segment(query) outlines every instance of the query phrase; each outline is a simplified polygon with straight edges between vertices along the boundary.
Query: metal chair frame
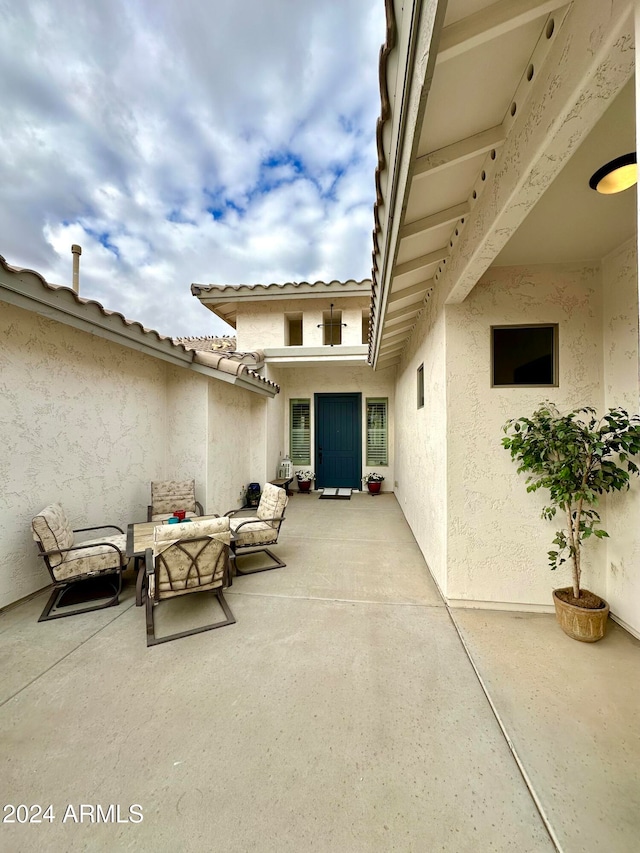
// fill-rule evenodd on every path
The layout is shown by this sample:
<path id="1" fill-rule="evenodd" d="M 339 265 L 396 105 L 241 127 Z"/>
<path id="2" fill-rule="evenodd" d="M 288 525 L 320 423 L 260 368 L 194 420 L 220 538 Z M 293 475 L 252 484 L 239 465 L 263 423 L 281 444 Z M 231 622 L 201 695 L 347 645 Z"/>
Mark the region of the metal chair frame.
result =
<path id="1" fill-rule="evenodd" d="M 280 528 L 285 516 L 286 506 L 281 516 L 268 519 L 258 519 L 253 515 L 245 521 L 240 523 L 232 534 L 231 549 L 234 555 L 233 566 L 233 574 L 246 575 L 287 567 L 285 563 L 266 546 L 276 544 L 278 539 Z M 253 524 L 257 522 L 271 524 L 276 533 L 276 540 L 263 543 L 254 542 L 243 545 L 237 541 L 238 533 L 242 527 L 248 524 Z M 243 571 L 238 566 L 238 549 L 243 550 L 243 556 L 265 552 L 274 564 Z M 224 517 L 231 517 L 247 509 L 242 508 L 226 512 Z M 230 586 L 232 583 L 232 576 L 230 576 Z"/>
<path id="2" fill-rule="evenodd" d="M 186 550 L 178 540 L 166 550 L 177 548 L 189 557 L 191 564 L 187 577 L 190 577 L 192 567 L 199 578 L 201 574 L 197 562 L 206 550 L 208 545 L 223 544 L 212 574 L 214 578 L 219 559 L 225 560 L 221 584 L 219 588 L 209 589 L 204 590 L 196 586 L 189 589 L 185 594 L 200 592 L 211 592 L 216 596 L 226 618 L 214 623 L 158 638 L 155 634 L 154 609 L 162 600 L 168 601 L 172 597 L 162 598 L 158 583 L 154 583 L 154 594 L 153 599 L 149 594 L 149 579 L 156 574 L 156 563 L 164 566 L 170 584 L 172 584 L 171 571 L 164 556 L 164 552 L 158 555 L 154 561 L 152 548 L 145 550 L 145 588 L 143 592 L 146 598 L 146 621 L 147 647 L 160 644 L 233 624 L 236 620 L 223 594 L 222 587 L 229 584 L 230 572 L 229 564 L 230 560 L 230 547 L 210 537 L 206 536 L 185 540 L 190 543 L 204 542 L 203 546 L 195 555 Z"/>
<path id="3" fill-rule="evenodd" d="M 119 596 L 122 589 L 122 573 L 127 567 L 126 555 L 114 543 L 104 542 L 99 544 L 112 548 L 118 553 L 120 561 L 120 567 L 94 572 L 89 572 L 60 580 L 56 578 L 49 559 L 50 555 L 56 555 L 96 547 L 93 543 L 81 543 L 65 549 L 44 550 L 40 541 L 35 542 L 39 549 L 39 556 L 43 558 L 53 582 L 53 590 L 38 621 L 43 622 L 107 608 L 119 605 Z M 110 575 L 117 576 L 117 582 L 111 581 L 113 595 L 106 603 L 81 608 L 77 608 L 65 613 L 51 613 L 60 606 L 64 595 L 77 584 L 87 580 L 106 577 Z M 100 525 L 93 527 L 74 529 L 73 533 L 93 531 L 103 529 L 114 529 L 123 534 L 123 530 L 115 525 Z"/>

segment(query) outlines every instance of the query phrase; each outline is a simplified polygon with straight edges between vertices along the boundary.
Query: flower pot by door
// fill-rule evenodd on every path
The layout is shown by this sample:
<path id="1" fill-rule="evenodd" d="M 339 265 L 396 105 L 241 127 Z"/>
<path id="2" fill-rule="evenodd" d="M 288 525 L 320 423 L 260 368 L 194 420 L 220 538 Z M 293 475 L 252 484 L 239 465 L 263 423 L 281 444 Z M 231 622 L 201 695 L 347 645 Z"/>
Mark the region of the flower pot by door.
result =
<path id="1" fill-rule="evenodd" d="M 598 609 L 589 609 L 580 607 L 562 600 L 556 593 L 566 591 L 561 589 L 553 591 L 553 597 L 557 620 L 563 631 L 571 638 L 584 642 L 596 642 L 604 637 L 609 609 L 608 603 L 602 599 L 603 607 Z M 570 587 L 567 591 L 572 591 Z"/>
<path id="2" fill-rule="evenodd" d="M 310 492 L 311 482 L 310 480 L 305 480 L 307 481 L 298 481 L 298 487 L 299 491 L 304 492 Z"/>
<path id="3" fill-rule="evenodd" d="M 381 482 L 368 482 L 368 489 L 370 494 L 374 495 L 379 493 L 381 489 Z"/>

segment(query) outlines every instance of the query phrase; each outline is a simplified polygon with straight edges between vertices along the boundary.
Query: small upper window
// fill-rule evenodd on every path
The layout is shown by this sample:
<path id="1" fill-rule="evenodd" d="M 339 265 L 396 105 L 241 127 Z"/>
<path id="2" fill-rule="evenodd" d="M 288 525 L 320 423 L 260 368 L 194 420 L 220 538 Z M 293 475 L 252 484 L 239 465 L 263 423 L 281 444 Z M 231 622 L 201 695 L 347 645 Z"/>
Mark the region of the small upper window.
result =
<path id="1" fill-rule="evenodd" d="M 526 326 L 492 327 L 491 332 L 492 354 L 492 386 L 558 386 L 558 326 L 554 324 Z"/>
<path id="2" fill-rule="evenodd" d="M 286 346 L 302 346 L 303 342 L 303 335 L 302 314 L 287 314 L 285 317 L 285 324 Z"/>
<path id="3" fill-rule="evenodd" d="M 417 409 L 424 407 L 424 366 L 422 363 L 417 370 Z"/>
<path id="4" fill-rule="evenodd" d="M 364 345 L 368 344 L 369 336 L 369 312 L 364 312 L 362 316 L 362 344 Z"/>
<path id="5" fill-rule="evenodd" d="M 342 343 L 342 312 L 333 310 L 323 312 L 323 324 L 324 334 L 323 343 L 328 346 L 339 345 Z"/>

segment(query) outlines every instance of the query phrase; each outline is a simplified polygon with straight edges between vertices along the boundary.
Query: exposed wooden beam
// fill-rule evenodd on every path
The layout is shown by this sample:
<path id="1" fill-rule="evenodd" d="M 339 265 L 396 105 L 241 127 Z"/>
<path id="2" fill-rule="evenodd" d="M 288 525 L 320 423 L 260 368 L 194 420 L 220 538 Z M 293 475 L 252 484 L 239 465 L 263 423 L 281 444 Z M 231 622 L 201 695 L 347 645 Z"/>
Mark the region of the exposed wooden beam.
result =
<path id="1" fill-rule="evenodd" d="M 470 206 L 468 202 L 464 202 L 413 222 L 405 224 L 400 231 L 400 239 L 413 236 L 427 232 L 443 225 L 452 223 L 465 216 L 470 211 Z"/>
<path id="2" fill-rule="evenodd" d="M 449 253 L 448 245 L 437 250 L 397 265 L 393 271 L 393 277 L 397 278 L 403 275 L 411 273 L 421 269 L 438 263 L 447 257 Z"/>
<path id="3" fill-rule="evenodd" d="M 566 0 L 501 0 L 444 28 L 441 36 L 436 64 L 444 62 L 543 16 L 566 4 Z"/>
<path id="4" fill-rule="evenodd" d="M 398 329 L 394 329 L 387 332 L 383 331 L 382 335 L 382 339 L 383 343 L 392 339 L 402 336 L 406 336 L 415 324 L 415 320 L 411 318 L 408 323 Z"/>
<path id="5" fill-rule="evenodd" d="M 411 304 L 404 308 L 393 312 L 388 313 L 384 319 L 384 323 L 392 323 L 397 321 L 400 319 L 410 315 L 416 315 L 421 310 L 422 306 L 421 302 Z"/>
<path id="6" fill-rule="evenodd" d="M 428 280 L 421 282 L 398 291 L 394 291 L 389 295 L 388 304 L 409 298 L 414 302 L 419 301 L 429 289 L 433 287 L 434 282 L 432 278 Z"/>
<path id="7" fill-rule="evenodd" d="M 404 329 L 400 332 L 396 332 L 385 335 L 383 334 L 381 341 L 381 348 L 389 349 L 403 344 L 404 339 L 408 336 L 409 329 Z M 397 340 L 398 338 L 402 338 L 402 340 Z"/>
<path id="8" fill-rule="evenodd" d="M 380 359 L 394 357 L 400 354 L 405 346 L 406 342 L 407 341 L 403 340 L 392 348 L 386 348 L 381 346 L 379 356 Z"/>
<path id="9" fill-rule="evenodd" d="M 417 179 L 455 165 L 499 147 L 505 142 L 505 134 L 502 125 L 498 125 L 417 158 L 413 170 L 413 180 Z"/>
<path id="10" fill-rule="evenodd" d="M 438 287 L 447 303 L 459 303 L 463 301 L 541 197 L 592 130 L 609 105 L 634 74 L 634 26 L 632 4 L 625 0 L 611 0 L 605 5 L 599 0 L 582 0 L 570 6 L 565 24 L 559 26 L 545 63 L 532 81 L 527 109 L 516 114 L 502 153 L 499 179 L 482 193 L 465 223 L 465 227 L 438 281 Z"/>

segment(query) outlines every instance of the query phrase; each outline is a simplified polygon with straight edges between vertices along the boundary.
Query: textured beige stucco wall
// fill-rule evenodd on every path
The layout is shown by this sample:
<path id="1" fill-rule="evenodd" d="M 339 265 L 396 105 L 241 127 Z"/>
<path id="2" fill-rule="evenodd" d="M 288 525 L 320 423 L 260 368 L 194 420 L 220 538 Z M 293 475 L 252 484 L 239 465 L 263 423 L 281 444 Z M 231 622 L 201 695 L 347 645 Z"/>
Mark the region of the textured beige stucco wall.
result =
<path id="1" fill-rule="evenodd" d="M 603 259 L 604 321 L 603 325 L 605 401 L 606 408 L 620 406 L 637 415 L 639 408 L 638 355 L 638 291 L 637 244 L 634 238 Z M 608 496 L 606 529 L 611 537 L 606 541 L 607 555 L 607 586 L 605 595 L 614 613 L 639 635 L 640 628 L 640 484 L 634 477 L 630 491 Z"/>
<path id="2" fill-rule="evenodd" d="M 396 496 L 428 565 L 441 589 L 446 593 L 447 541 L 447 470 L 447 428 L 445 366 L 445 327 L 444 308 L 436 293 L 425 308 L 417 323 L 399 366 L 395 402 L 395 464 Z M 424 367 L 425 404 L 421 409 L 417 409 L 417 369 L 422 363 Z"/>
<path id="3" fill-rule="evenodd" d="M 205 376 L 171 365 L 167 365 L 167 388 L 166 403 L 167 435 L 164 478 L 181 480 L 194 478 L 196 482 L 196 497 L 207 512 L 209 501 L 208 479 L 204 473 L 207 469 L 208 389 L 210 380 Z"/>
<path id="4" fill-rule="evenodd" d="M 342 330 L 342 345 L 362 345 L 362 314 L 369 311 L 369 296 L 342 297 L 329 295 L 316 299 L 288 299 L 250 303 L 239 300 L 236 323 L 237 348 L 241 351 L 280 347 L 285 346 L 285 314 L 303 314 L 303 346 L 323 346 L 323 330 L 317 326 L 323 322 L 323 311 L 330 311 L 330 303 L 334 302 L 334 313 L 342 310 L 342 322 L 348 324 Z"/>
<path id="5" fill-rule="evenodd" d="M 603 403 L 602 296 L 600 268 L 596 265 L 565 265 L 491 268 L 462 304 L 447 306 L 448 458 L 448 564 L 447 597 L 451 599 L 523 604 L 550 605 L 552 589 L 570 583 L 570 570 L 549 571 L 547 554 L 557 525 L 539 518 L 546 497 L 542 492 L 526 493 L 524 475 L 519 475 L 507 451 L 501 447 L 502 426 L 507 419 L 532 413 L 542 400 L 552 400 L 562 411 L 588 404 L 601 411 Z M 559 388 L 490 388 L 490 327 L 494 324 L 559 323 Z M 605 594 L 605 547 L 599 542 L 588 543 L 584 553 L 584 585 Z"/>
<path id="6" fill-rule="evenodd" d="M 284 440 L 285 431 L 285 408 L 288 408 L 288 402 L 286 398 L 286 383 L 289 371 L 283 371 L 272 365 L 267 365 L 265 369 L 265 377 L 279 384 L 282 390 L 276 397 L 267 401 L 265 417 L 265 452 L 263 458 L 264 469 L 261 482 L 272 480 L 277 477 L 279 465 L 288 449 L 288 441 Z"/>
<path id="7" fill-rule="evenodd" d="M 111 522 L 125 529 L 128 521 L 145 519 L 150 480 L 163 472 L 165 460 L 165 363 L 13 306 L 0 302 L 0 515 L 4 521 L 0 545 L 0 607 L 10 603 L 48 584 L 50 579 L 31 537 L 30 518 L 52 501 L 62 502 L 75 528 Z"/>
<path id="8" fill-rule="evenodd" d="M 128 522 L 145 520 L 151 479 L 195 478 L 197 497 L 208 512 L 223 512 L 240 504 L 241 491 L 264 467 L 266 399 L 231 385 L 175 366 L 0 301 L 0 509 L 4 522 L 0 546 L 0 608 L 46 586 L 50 581 L 30 534 L 30 519 L 49 502 L 62 502 L 75 528 L 112 522 L 125 530 Z"/>
<path id="9" fill-rule="evenodd" d="M 314 466 L 315 427 L 314 393 L 362 393 L 362 455 L 363 473 L 376 470 L 385 477 L 382 487 L 383 491 L 393 491 L 394 475 L 393 453 L 394 443 L 394 384 L 395 368 L 374 372 L 367 364 L 346 364 L 321 365 L 317 364 L 291 367 L 281 367 L 276 371 L 272 369 L 272 376 L 281 386 L 282 417 L 279 422 L 273 421 L 272 431 L 281 449 L 289 453 L 289 432 L 290 400 L 296 398 L 309 398 L 311 402 L 311 466 L 295 466 L 294 471 Z M 366 397 L 388 397 L 388 434 L 389 466 L 366 466 Z"/>
<path id="10" fill-rule="evenodd" d="M 254 432 L 252 424 L 252 394 L 226 383 L 208 379 L 208 436 L 206 445 L 207 453 L 207 511 L 221 514 L 240 505 L 241 492 L 254 476 L 251 468 L 252 444 Z"/>

